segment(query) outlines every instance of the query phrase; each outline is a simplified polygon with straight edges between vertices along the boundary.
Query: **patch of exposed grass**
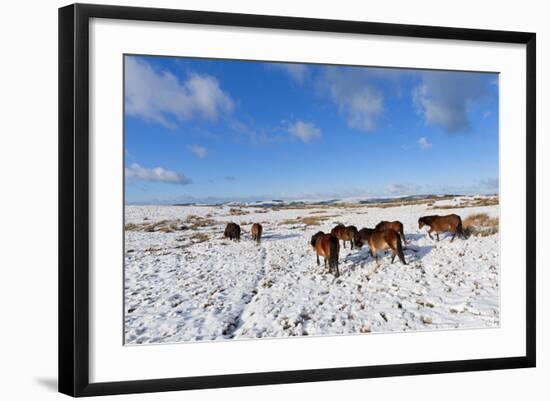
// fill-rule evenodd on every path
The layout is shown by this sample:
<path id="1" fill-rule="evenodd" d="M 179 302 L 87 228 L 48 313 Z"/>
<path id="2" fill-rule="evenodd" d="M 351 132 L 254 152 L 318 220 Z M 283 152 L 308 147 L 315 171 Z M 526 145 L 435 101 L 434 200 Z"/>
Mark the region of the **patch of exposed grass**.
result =
<path id="1" fill-rule="evenodd" d="M 466 236 L 474 235 L 477 236 L 487 236 L 492 235 L 498 233 L 499 229 L 499 221 L 498 217 L 491 217 L 485 213 L 479 213 L 466 217 L 463 221 L 463 228 Z"/>
<path id="2" fill-rule="evenodd" d="M 214 220 L 210 218 L 208 218 L 190 214 L 191 215 L 188 215 L 186 219 L 186 223 L 189 224 L 189 228 L 194 229 L 213 226 L 219 223 Z"/>
<path id="3" fill-rule="evenodd" d="M 192 242 L 196 244 L 196 243 L 200 243 L 208 241 L 210 237 L 205 233 L 199 232 L 193 234 L 189 237 Z"/>
<path id="4" fill-rule="evenodd" d="M 245 215 L 251 213 L 248 211 L 243 210 L 240 208 L 233 208 L 233 207 L 229 209 L 229 214 L 233 216 Z"/>
<path id="5" fill-rule="evenodd" d="M 142 231 L 143 224 L 128 223 L 126 224 L 125 225 L 125 231 Z"/>
<path id="6" fill-rule="evenodd" d="M 152 232 L 156 232 L 169 233 L 177 231 L 182 231 L 190 229 L 195 229 L 212 226 L 218 224 L 215 220 L 194 215 L 188 215 L 185 221 L 179 219 L 171 220 L 162 220 L 157 222 L 129 223 L 125 224 L 125 231 Z"/>
<path id="7" fill-rule="evenodd" d="M 293 219 L 287 219 L 280 222 L 279 225 L 305 225 L 305 227 L 320 225 L 322 221 L 323 222 L 332 218 L 337 217 L 336 215 L 326 215 L 322 216 L 300 216 Z"/>

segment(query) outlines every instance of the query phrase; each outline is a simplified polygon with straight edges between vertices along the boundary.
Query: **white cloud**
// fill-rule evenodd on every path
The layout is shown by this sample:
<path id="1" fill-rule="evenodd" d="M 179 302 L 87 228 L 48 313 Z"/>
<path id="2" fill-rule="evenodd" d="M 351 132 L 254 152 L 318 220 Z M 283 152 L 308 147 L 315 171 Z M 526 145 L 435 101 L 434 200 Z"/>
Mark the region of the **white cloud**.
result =
<path id="1" fill-rule="evenodd" d="M 168 127 L 175 127 L 177 120 L 185 120 L 193 118 L 216 119 L 219 115 L 232 112 L 234 105 L 232 99 L 221 89 L 217 80 L 211 76 L 192 73 L 183 83 L 171 73 L 166 71 L 160 72 L 155 71 L 147 62 L 140 61 L 133 57 L 127 57 L 125 61 L 125 112 L 149 122 L 156 122 Z"/>
<path id="2" fill-rule="evenodd" d="M 421 149 L 427 150 L 428 149 L 432 148 L 432 144 L 428 142 L 427 138 L 425 137 L 420 137 L 417 142 Z"/>
<path id="3" fill-rule="evenodd" d="M 321 138 L 321 130 L 311 123 L 301 121 L 297 121 L 289 126 L 288 130 L 291 135 L 305 143 L 307 143 L 313 140 Z"/>
<path id="4" fill-rule="evenodd" d="M 188 144 L 187 149 L 197 157 L 199 158 L 203 158 L 206 157 L 208 152 L 206 148 L 198 145 L 189 145 Z"/>
<path id="5" fill-rule="evenodd" d="M 371 82 L 369 72 L 356 69 L 348 69 L 344 70 L 336 68 L 327 69 L 320 86 L 328 92 L 329 96 L 333 102 L 337 105 L 339 111 L 346 119 L 348 126 L 363 131 L 371 131 L 375 129 L 378 118 L 382 115 L 384 104 L 383 94 Z"/>
<path id="6" fill-rule="evenodd" d="M 276 63 L 268 64 L 268 66 L 281 70 L 285 72 L 296 82 L 303 85 L 307 77 L 308 71 L 307 65 L 302 64 Z"/>
<path id="7" fill-rule="evenodd" d="M 125 176 L 127 179 L 154 182 L 160 182 L 184 185 L 189 184 L 192 182 L 190 178 L 186 177 L 183 173 L 165 169 L 161 167 L 151 168 L 146 168 L 141 166 L 137 163 L 133 163 L 130 167 L 125 167 Z"/>
<path id="8" fill-rule="evenodd" d="M 468 114 L 469 110 L 474 103 L 486 95 L 486 89 L 481 78 L 480 74 L 453 72 L 432 71 L 422 75 L 422 83 L 413 90 L 413 101 L 418 113 L 422 115 L 427 123 L 442 126 L 447 133 L 455 133 L 467 131 L 471 128 Z"/>
<path id="9" fill-rule="evenodd" d="M 234 176 L 224 176 L 224 180 L 231 182 L 232 182 L 236 180 L 236 177 Z"/>

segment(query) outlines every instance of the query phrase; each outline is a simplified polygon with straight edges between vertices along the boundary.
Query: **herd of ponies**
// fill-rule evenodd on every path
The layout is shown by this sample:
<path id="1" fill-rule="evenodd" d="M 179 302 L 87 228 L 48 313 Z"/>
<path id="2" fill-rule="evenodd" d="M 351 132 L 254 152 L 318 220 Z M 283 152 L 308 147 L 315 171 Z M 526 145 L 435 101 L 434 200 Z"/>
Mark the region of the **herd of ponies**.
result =
<path id="1" fill-rule="evenodd" d="M 318 232 L 311 237 L 310 243 L 316 254 L 317 265 L 320 265 L 319 255 L 324 258 L 324 263 L 331 274 L 334 270 L 334 276 L 339 277 L 339 263 L 340 239 L 345 249 L 346 241 L 350 242 L 351 249 L 360 249 L 367 243 L 370 255 L 375 259 L 377 266 L 379 263 L 377 253 L 390 249 L 392 253 L 391 263 L 393 263 L 396 255 L 403 264 L 407 264 L 404 256 L 402 243 L 407 244 L 403 228 L 403 224 L 399 221 L 382 221 L 373 228 L 363 228 L 359 230 L 354 225 L 346 226 L 340 223 L 332 229 L 330 233 Z M 443 215 L 445 216 L 433 215 L 420 217 L 418 220 L 419 230 L 425 226 L 429 227 L 428 236 L 432 239 L 433 232 L 439 242 L 439 233 L 446 232 L 452 233 L 451 243 L 457 234 L 465 239 L 461 217 L 455 214 Z M 225 226 L 224 237 L 233 240 L 240 241 L 241 227 L 233 221 Z M 260 243 L 263 230 L 262 224 L 254 223 L 251 228 L 252 239 Z"/>

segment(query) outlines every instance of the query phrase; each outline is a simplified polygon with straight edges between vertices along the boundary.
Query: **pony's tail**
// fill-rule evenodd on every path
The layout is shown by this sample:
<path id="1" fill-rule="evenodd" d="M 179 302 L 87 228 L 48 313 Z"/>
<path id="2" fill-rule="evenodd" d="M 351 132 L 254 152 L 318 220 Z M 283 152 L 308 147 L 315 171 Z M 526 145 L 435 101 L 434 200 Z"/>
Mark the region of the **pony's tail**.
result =
<path id="1" fill-rule="evenodd" d="M 466 239 L 463 228 L 462 224 L 462 220 L 461 220 L 460 216 L 458 216 L 458 220 L 457 231 L 462 238 L 465 239 Z"/>
<path id="2" fill-rule="evenodd" d="M 338 256 L 339 250 L 339 240 L 335 237 L 331 237 L 330 243 L 329 245 L 330 247 L 329 252 L 330 250 L 329 264 L 330 268 L 336 270 L 336 277 L 340 276 L 339 275 L 338 262 L 339 254 Z"/>
<path id="3" fill-rule="evenodd" d="M 396 242 L 397 242 L 396 246 L 397 250 L 397 254 L 401 262 L 405 265 L 407 265 L 406 261 L 405 260 L 402 246 L 401 242 L 401 238 L 398 236 L 396 236 Z"/>

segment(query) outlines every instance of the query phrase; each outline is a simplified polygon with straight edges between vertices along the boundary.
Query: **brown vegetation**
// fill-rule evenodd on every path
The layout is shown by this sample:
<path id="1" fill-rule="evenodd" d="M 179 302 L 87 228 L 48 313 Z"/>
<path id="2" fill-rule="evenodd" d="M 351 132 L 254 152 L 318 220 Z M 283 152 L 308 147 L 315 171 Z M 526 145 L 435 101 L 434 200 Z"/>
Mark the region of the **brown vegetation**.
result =
<path id="1" fill-rule="evenodd" d="M 194 233 L 189 237 L 190 239 L 193 243 L 201 243 L 209 240 L 209 236 L 206 234 L 201 232 L 198 232 Z"/>
<path id="2" fill-rule="evenodd" d="M 189 225 L 189 228 L 194 229 L 203 227 L 207 227 L 215 225 L 220 224 L 213 219 L 190 214 L 192 215 L 187 215 L 186 221 Z"/>
<path id="3" fill-rule="evenodd" d="M 322 216 L 299 216 L 294 219 L 287 219 L 280 222 L 279 225 L 291 225 L 304 224 L 306 227 L 319 225 L 322 222 L 334 217 L 338 217 L 335 215 L 326 215 Z"/>
<path id="4" fill-rule="evenodd" d="M 233 207 L 229 209 L 229 214 L 233 216 L 245 215 L 251 213 L 248 211 L 243 210 L 240 208 L 233 208 Z"/>
<path id="5" fill-rule="evenodd" d="M 184 222 L 180 219 L 170 220 L 163 220 L 156 222 L 132 223 L 128 223 L 124 225 L 125 231 L 152 232 L 157 232 L 170 233 L 176 231 L 181 231 L 191 229 L 195 229 L 212 226 L 218 224 L 215 220 L 194 215 L 188 215 Z"/>
<path id="6" fill-rule="evenodd" d="M 467 236 L 471 235 L 482 236 L 487 236 L 492 235 L 498 233 L 499 229 L 499 220 L 497 216 L 493 218 L 489 216 L 485 213 L 479 213 L 466 217 L 463 221 L 463 228 Z"/>

